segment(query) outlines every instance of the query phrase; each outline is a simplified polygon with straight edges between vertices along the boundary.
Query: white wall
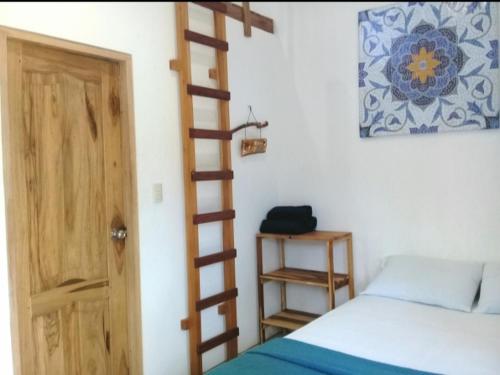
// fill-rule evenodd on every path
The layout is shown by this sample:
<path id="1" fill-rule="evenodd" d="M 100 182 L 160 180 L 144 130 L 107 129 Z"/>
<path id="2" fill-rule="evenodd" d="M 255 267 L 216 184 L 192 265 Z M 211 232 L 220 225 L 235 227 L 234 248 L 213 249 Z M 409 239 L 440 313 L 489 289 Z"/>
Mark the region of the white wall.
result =
<path id="1" fill-rule="evenodd" d="M 312 204 L 318 217 L 320 228 L 345 229 L 353 232 L 354 239 L 356 282 L 358 289 L 363 288 L 377 270 L 381 257 L 393 253 L 411 253 L 460 259 L 483 260 L 500 260 L 500 201 L 496 194 L 500 189 L 500 169 L 497 162 L 500 158 L 500 130 L 448 134 L 360 139 L 358 128 L 358 98 L 357 81 L 358 43 L 357 12 L 383 4 L 366 3 L 295 3 L 289 5 L 287 34 L 284 38 L 285 55 L 290 56 L 295 88 L 300 104 L 295 115 L 298 120 L 287 124 L 287 133 L 295 135 L 279 145 L 289 150 L 287 162 L 281 163 L 280 188 L 281 203 L 300 203 L 306 200 Z M 311 261 L 297 256 L 296 262 Z"/>
<path id="2" fill-rule="evenodd" d="M 137 141 L 142 300 L 145 375 L 184 374 L 188 372 L 187 333 L 180 330 L 179 321 L 186 316 L 186 291 L 183 187 L 182 182 L 182 155 L 180 133 L 177 73 L 168 70 L 168 60 L 176 56 L 174 7 L 172 3 L 0 3 L 0 24 L 130 53 L 133 55 L 133 69 Z M 234 201 L 237 217 L 235 224 L 236 244 L 238 251 L 237 270 L 239 327 L 241 334 L 240 349 L 245 349 L 257 342 L 257 321 L 254 235 L 266 210 L 277 201 L 276 166 L 280 128 L 285 127 L 288 101 L 282 90 L 290 84 L 284 71 L 283 52 L 278 37 L 254 29 L 252 39 L 244 38 L 241 23 L 231 20 L 228 24 L 231 107 L 232 127 L 246 121 L 248 103 L 252 104 L 257 117 L 269 120 L 272 126 L 262 134 L 270 139 L 268 153 L 242 159 L 239 155 L 239 143 L 242 133 L 233 141 Z M 5 240 L 4 202 L 0 202 L 0 374 L 11 374 L 8 310 L 7 274 Z M 214 314 L 215 308 L 208 312 L 205 335 L 220 333 L 222 319 Z M 221 270 L 213 269 L 204 274 L 207 287 L 203 292 L 215 291 L 220 284 L 217 280 Z M 275 18 L 279 28 L 280 6 L 273 4 L 255 4 L 254 8 Z M 218 236 L 203 229 L 206 236 L 202 252 L 219 250 L 217 245 Z M 165 200 L 159 204 L 153 203 L 152 188 L 153 183 L 163 183 Z M 222 349 L 217 349 L 207 355 L 206 366 L 211 366 L 222 359 Z M 198 14 L 195 22 L 198 27 L 204 28 L 209 19 Z M 214 188 L 208 188 L 200 192 L 204 198 L 213 198 Z M 198 63 L 203 63 L 204 57 L 198 56 Z M 210 208 L 201 202 L 200 208 Z M 4 187 L 0 184 L 0 197 Z"/>

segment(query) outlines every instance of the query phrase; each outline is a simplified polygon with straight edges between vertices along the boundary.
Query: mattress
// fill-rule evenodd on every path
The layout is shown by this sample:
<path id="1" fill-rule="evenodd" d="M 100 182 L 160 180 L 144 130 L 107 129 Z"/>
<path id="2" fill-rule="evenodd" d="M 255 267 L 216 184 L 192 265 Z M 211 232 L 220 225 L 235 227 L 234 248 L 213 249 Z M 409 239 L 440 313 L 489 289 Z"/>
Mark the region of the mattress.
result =
<path id="1" fill-rule="evenodd" d="M 449 374 L 500 374 L 500 315 L 491 315 L 475 313 L 467 313 L 415 303 L 374 296 L 359 296 L 287 336 L 288 338 L 355 356 L 393 365 L 422 371 Z"/>

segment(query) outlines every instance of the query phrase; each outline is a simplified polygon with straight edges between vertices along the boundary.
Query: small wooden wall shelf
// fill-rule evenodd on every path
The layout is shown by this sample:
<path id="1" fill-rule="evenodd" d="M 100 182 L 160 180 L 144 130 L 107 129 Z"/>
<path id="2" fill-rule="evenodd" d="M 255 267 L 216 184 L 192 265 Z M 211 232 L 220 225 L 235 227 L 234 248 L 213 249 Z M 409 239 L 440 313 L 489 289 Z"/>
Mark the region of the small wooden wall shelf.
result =
<path id="1" fill-rule="evenodd" d="M 320 316 L 302 311 L 288 309 L 286 299 L 286 287 L 287 283 L 301 284 L 325 288 L 328 294 L 330 311 L 335 307 L 335 290 L 347 286 L 349 287 L 349 298 L 353 299 L 354 295 L 353 262 L 352 233 L 348 232 L 322 231 L 317 231 L 300 235 L 295 235 L 260 233 L 256 235 L 257 245 L 258 286 L 260 338 L 261 343 L 266 341 L 266 327 L 275 327 L 291 331 L 299 328 Z M 306 241 L 318 241 L 326 243 L 327 259 L 326 271 L 321 271 L 287 267 L 285 259 L 285 240 Z M 281 312 L 265 318 L 264 305 L 264 297 L 263 284 L 270 281 L 281 282 Z M 263 239 L 278 240 L 280 255 L 280 268 L 270 272 L 263 273 Z M 334 272 L 334 259 L 333 254 L 334 244 L 341 241 L 347 241 L 347 274 Z"/>

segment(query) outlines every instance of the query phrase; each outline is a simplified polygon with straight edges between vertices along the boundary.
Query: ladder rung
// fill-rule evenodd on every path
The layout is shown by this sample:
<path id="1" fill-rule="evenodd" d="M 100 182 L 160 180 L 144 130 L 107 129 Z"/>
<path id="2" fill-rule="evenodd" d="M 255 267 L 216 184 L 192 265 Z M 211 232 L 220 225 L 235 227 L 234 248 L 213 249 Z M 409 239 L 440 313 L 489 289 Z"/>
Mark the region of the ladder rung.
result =
<path id="1" fill-rule="evenodd" d="M 239 328 L 235 327 L 225 332 L 206 341 L 199 344 L 197 350 L 198 354 L 206 353 L 207 351 L 216 347 L 239 336 Z"/>
<path id="2" fill-rule="evenodd" d="M 189 136 L 192 138 L 211 139 L 228 140 L 232 140 L 232 132 L 230 131 L 215 130 L 205 129 L 190 128 L 189 131 Z"/>
<path id="3" fill-rule="evenodd" d="M 200 300 L 196 302 L 196 311 L 200 311 L 220 303 L 236 298 L 238 294 L 238 288 L 234 288 L 214 295 Z"/>
<path id="4" fill-rule="evenodd" d="M 200 44 L 218 49 L 224 51 L 228 51 L 228 44 L 226 41 L 218 39 L 199 33 L 189 30 L 185 30 L 184 36 L 186 40 Z"/>
<path id="5" fill-rule="evenodd" d="M 227 180 L 232 180 L 234 176 L 234 174 L 232 170 L 225 170 L 221 171 L 203 171 L 199 172 L 195 171 L 192 172 L 192 181 L 204 181 Z"/>
<path id="6" fill-rule="evenodd" d="M 226 210 L 217 212 L 213 212 L 202 214 L 197 214 L 193 216 L 193 224 L 200 224 L 218 221 L 229 220 L 234 219 L 235 217 L 235 211 L 231 209 L 232 210 Z"/>
<path id="7" fill-rule="evenodd" d="M 213 11 L 216 11 L 222 13 L 226 13 L 227 11 L 227 5 L 222 2 L 195 2 L 193 3 L 206 8 L 207 8 Z"/>
<path id="8" fill-rule="evenodd" d="M 228 91 L 199 86 L 188 84 L 187 87 L 187 92 L 189 95 L 193 95 L 206 97 L 223 100 L 230 101 L 230 92 Z"/>
<path id="9" fill-rule="evenodd" d="M 196 4 L 214 11 L 226 14 L 227 16 L 242 22 L 244 22 L 243 9 L 240 5 L 237 5 L 230 2 L 193 2 Z M 274 33 L 274 25 L 273 20 L 267 17 L 261 15 L 250 10 L 250 19 L 251 25 L 265 31 L 270 33 Z"/>
<path id="10" fill-rule="evenodd" d="M 210 254 L 202 257 L 198 257 L 194 259 L 194 264 L 195 268 L 199 268 L 205 266 L 220 262 L 236 258 L 237 253 L 236 249 L 232 249 Z"/>

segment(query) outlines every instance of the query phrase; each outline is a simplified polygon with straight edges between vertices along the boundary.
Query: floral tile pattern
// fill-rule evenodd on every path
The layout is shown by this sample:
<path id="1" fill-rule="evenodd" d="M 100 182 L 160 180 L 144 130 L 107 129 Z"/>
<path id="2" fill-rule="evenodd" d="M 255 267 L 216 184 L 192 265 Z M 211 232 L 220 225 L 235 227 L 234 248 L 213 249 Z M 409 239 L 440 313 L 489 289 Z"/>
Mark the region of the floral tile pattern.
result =
<path id="1" fill-rule="evenodd" d="M 500 90 L 498 55 L 498 15 L 496 2 L 408 2 L 382 8 L 360 12 L 358 16 L 359 38 L 359 62 L 358 67 L 360 111 L 360 134 L 362 138 L 386 135 L 436 133 L 460 130 L 470 130 L 499 128 Z"/>

